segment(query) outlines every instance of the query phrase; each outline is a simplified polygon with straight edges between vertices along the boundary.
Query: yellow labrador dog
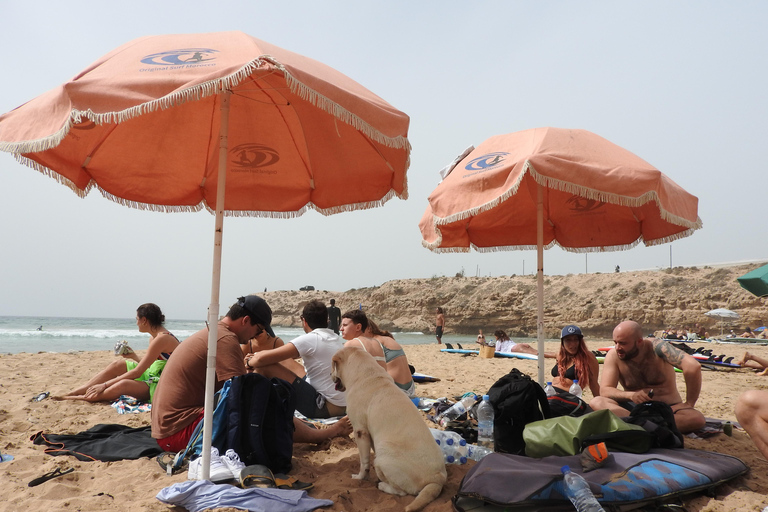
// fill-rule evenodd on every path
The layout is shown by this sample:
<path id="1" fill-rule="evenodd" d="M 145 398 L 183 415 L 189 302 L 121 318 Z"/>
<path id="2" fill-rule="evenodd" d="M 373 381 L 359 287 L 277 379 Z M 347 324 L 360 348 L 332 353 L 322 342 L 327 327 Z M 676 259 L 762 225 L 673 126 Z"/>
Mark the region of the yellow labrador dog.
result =
<path id="1" fill-rule="evenodd" d="M 358 474 L 351 476 L 355 479 L 367 479 L 370 467 L 370 453 L 372 448 L 375 454 L 374 467 L 379 480 L 378 488 L 384 492 L 401 496 L 408 494 L 418 496 L 407 508 L 406 512 L 417 511 L 431 502 L 440 494 L 447 477 L 443 455 L 417 409 L 403 391 L 399 389 L 386 371 L 366 352 L 357 346 L 340 349 L 333 357 L 332 377 L 338 390 L 346 391 L 347 413 L 354 430 L 354 438 L 359 451 L 360 469 Z"/>

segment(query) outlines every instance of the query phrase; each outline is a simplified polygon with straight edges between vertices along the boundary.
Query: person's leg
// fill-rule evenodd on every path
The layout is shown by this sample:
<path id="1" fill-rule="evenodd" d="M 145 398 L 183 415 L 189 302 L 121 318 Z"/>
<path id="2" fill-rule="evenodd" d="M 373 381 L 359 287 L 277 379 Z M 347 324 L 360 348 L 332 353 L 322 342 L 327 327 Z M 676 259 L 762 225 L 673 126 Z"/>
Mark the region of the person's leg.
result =
<path id="1" fill-rule="evenodd" d="M 106 368 L 97 374 L 85 384 L 67 393 L 64 398 L 75 396 L 84 396 L 88 388 L 96 384 L 103 383 L 125 373 L 127 371 L 126 360 L 118 359 L 109 364 Z"/>
<path id="2" fill-rule="evenodd" d="M 336 437 L 348 437 L 352 432 L 352 427 L 348 417 L 345 416 L 327 428 L 322 429 L 309 427 L 305 422 L 297 418 L 294 418 L 294 425 L 295 429 L 294 436 L 294 443 L 305 443 L 320 444 Z"/>
<path id="3" fill-rule="evenodd" d="M 768 360 L 751 354 L 747 351 L 741 359 L 736 363 L 742 366 L 762 370 L 768 368 Z"/>
<path id="4" fill-rule="evenodd" d="M 303 366 L 302 369 L 302 374 L 299 376 L 281 362 L 256 368 L 255 372 L 260 374 L 265 377 L 269 378 L 276 377 L 291 383 L 298 377 L 304 377 Z M 298 363 L 296 363 L 299 367 Z"/>
<path id="5" fill-rule="evenodd" d="M 117 400 L 122 395 L 126 395 L 131 396 L 141 401 L 148 401 L 150 397 L 149 386 L 146 382 L 128 379 L 122 379 L 101 392 L 89 394 L 87 392 L 82 395 L 72 395 L 64 397 L 65 399 L 80 400 L 84 400 L 89 402 L 112 401 Z"/>
<path id="6" fill-rule="evenodd" d="M 532 347 L 528 344 L 524 343 L 518 343 L 510 350 L 513 352 L 517 352 L 526 353 L 534 355 L 538 355 L 538 351 Z M 556 354 L 544 352 L 544 358 L 556 358 Z"/>
<path id="7" fill-rule="evenodd" d="M 683 404 L 677 404 L 671 407 L 674 413 L 675 423 L 678 429 L 683 435 L 700 429 L 704 427 L 706 423 L 706 420 L 702 413 L 693 408 L 687 406 Z"/>
<path id="8" fill-rule="evenodd" d="M 598 396 L 589 401 L 589 405 L 594 411 L 602 409 L 607 409 L 612 411 L 617 417 L 629 417 L 630 411 L 614 400 L 602 396 Z"/>
<path id="9" fill-rule="evenodd" d="M 768 460 L 768 391 L 760 390 L 750 390 L 743 393 L 739 398 L 735 407 L 735 412 L 737 419 L 747 432 L 755 445 L 764 457 Z"/>

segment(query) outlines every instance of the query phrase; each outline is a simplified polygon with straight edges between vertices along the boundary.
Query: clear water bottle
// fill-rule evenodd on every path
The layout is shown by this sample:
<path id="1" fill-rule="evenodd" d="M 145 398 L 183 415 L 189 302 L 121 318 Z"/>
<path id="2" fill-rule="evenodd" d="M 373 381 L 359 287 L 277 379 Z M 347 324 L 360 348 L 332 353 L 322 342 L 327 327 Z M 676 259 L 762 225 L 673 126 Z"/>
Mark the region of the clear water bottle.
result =
<path id="1" fill-rule="evenodd" d="M 494 452 L 493 450 L 485 447 L 469 444 L 467 446 L 467 458 L 473 460 L 478 461 L 487 455 Z"/>
<path id="2" fill-rule="evenodd" d="M 466 464 L 468 459 L 467 457 L 468 451 L 466 443 L 465 445 L 455 445 L 451 450 L 451 446 L 445 453 L 446 461 L 450 456 L 453 464 L 461 465 Z"/>
<path id="3" fill-rule="evenodd" d="M 578 383 L 578 379 L 575 379 L 569 390 L 570 393 L 578 397 L 582 397 L 582 389 L 579 385 Z"/>
<path id="4" fill-rule="evenodd" d="M 567 496 L 573 504 L 577 512 L 604 512 L 603 508 L 592 493 L 588 483 L 584 478 L 570 470 L 569 466 L 566 465 L 561 468 L 564 478 L 564 485 Z"/>
<path id="5" fill-rule="evenodd" d="M 492 450 L 494 449 L 494 410 L 492 405 L 489 400 L 489 395 L 483 395 L 483 399 L 477 409 L 478 429 L 478 445 L 486 447 Z"/>
<path id="6" fill-rule="evenodd" d="M 463 398 L 441 414 L 436 418 L 440 425 L 444 427 L 449 422 L 457 418 L 466 413 L 468 409 L 472 407 L 476 400 L 475 395 L 470 395 Z"/>
<path id="7" fill-rule="evenodd" d="M 441 447 L 445 446 L 462 445 L 462 446 L 466 444 L 466 440 L 462 436 L 455 432 L 451 431 L 446 431 L 437 429 L 429 428 L 430 432 L 437 443 Z"/>
<path id="8" fill-rule="evenodd" d="M 557 393 L 551 382 L 547 382 L 547 384 L 544 389 L 547 397 L 552 396 L 553 396 Z"/>

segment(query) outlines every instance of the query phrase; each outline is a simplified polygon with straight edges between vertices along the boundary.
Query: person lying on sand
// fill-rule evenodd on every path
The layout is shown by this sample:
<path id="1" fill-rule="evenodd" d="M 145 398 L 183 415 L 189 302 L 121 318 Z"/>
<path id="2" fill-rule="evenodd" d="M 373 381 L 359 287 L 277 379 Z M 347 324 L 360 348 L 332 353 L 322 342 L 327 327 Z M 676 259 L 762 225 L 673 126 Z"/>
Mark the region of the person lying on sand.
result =
<path id="1" fill-rule="evenodd" d="M 141 359 L 126 345 L 127 351 L 119 353 L 124 358 L 116 360 L 84 384 L 63 396 L 54 398 L 73 400 L 83 400 L 91 402 L 106 401 L 114 401 L 122 395 L 128 395 L 145 402 L 151 402 L 160 376 L 171 354 L 179 345 L 179 340 L 164 328 L 165 317 L 158 306 L 151 303 L 140 305 L 136 312 L 136 322 L 139 332 L 150 334 L 149 348 Z"/>
<path id="2" fill-rule="evenodd" d="M 747 351 L 746 351 L 742 358 L 736 363 L 743 367 L 751 368 L 761 371 L 756 375 L 764 376 L 768 375 L 768 360 L 754 355 Z"/>
<path id="3" fill-rule="evenodd" d="M 511 340 L 503 330 L 498 330 L 493 333 L 496 339 L 495 344 L 495 351 L 501 353 L 514 353 L 512 352 L 525 353 L 534 355 L 538 355 L 538 351 L 526 343 L 517 343 Z M 544 355 L 545 358 L 556 358 L 556 354 L 545 352 Z"/>
<path id="4" fill-rule="evenodd" d="M 633 321 L 624 321 L 613 330 L 614 350 L 609 351 L 605 359 L 600 386 L 600 396 L 592 399 L 589 404 L 594 410 L 609 409 L 619 416 L 628 416 L 634 405 L 653 400 L 664 402 L 671 406 L 678 429 L 684 434 L 703 428 L 705 424 L 705 417 L 694 408 L 701 390 L 702 379 L 700 362 L 664 340 L 643 338 L 641 325 Z M 675 367 L 682 369 L 686 387 L 686 399 L 683 401 L 676 387 Z M 617 389 L 619 382 L 624 390 Z"/>

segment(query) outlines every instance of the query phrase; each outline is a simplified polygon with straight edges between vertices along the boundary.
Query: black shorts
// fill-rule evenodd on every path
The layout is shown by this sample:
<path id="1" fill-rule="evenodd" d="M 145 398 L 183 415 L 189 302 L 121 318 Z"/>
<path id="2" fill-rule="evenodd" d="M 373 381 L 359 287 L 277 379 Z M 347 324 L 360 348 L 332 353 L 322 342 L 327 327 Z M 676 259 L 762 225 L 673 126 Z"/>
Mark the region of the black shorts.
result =
<path id="1" fill-rule="evenodd" d="M 436 336 L 437 338 L 441 338 L 443 333 L 443 326 L 436 326 Z"/>

